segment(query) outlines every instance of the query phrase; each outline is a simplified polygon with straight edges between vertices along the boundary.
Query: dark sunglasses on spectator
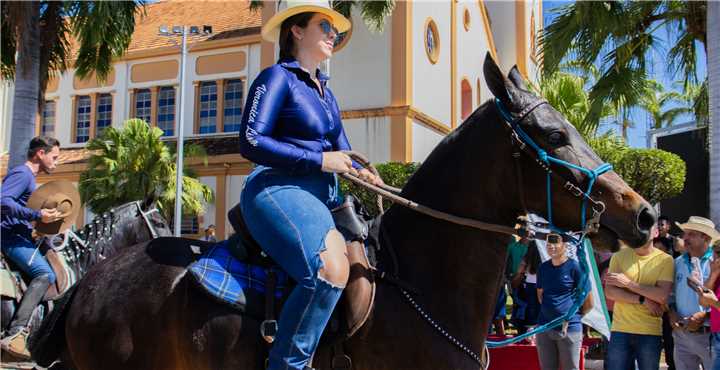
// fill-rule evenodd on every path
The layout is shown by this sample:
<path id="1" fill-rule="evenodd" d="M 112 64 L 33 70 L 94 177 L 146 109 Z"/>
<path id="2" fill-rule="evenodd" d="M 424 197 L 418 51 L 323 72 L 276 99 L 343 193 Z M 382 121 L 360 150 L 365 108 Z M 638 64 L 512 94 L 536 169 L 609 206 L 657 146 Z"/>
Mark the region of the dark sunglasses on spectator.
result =
<path id="1" fill-rule="evenodd" d="M 558 244 L 562 243 L 562 236 L 559 234 L 553 233 L 549 233 L 548 235 L 547 233 L 546 239 L 547 243 L 554 244 Z"/>

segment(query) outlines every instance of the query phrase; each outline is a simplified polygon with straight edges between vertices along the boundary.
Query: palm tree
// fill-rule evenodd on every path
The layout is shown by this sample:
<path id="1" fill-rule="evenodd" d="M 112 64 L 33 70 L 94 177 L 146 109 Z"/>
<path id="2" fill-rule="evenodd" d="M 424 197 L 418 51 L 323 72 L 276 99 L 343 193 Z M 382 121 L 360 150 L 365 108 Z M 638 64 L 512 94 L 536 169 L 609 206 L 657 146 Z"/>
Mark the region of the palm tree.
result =
<path id="1" fill-rule="evenodd" d="M 652 128 L 657 129 L 670 126 L 679 118 L 683 115 L 693 112 L 693 101 L 696 87 L 689 89 L 687 94 L 681 94 L 675 91 L 665 91 L 662 85 L 651 79 L 644 94 L 641 99 L 639 106 L 649 114 Z"/>
<path id="2" fill-rule="evenodd" d="M 333 8 L 345 16 L 350 18 L 353 8 L 357 8 L 369 29 L 375 31 L 382 31 L 384 25 L 385 17 L 391 14 L 395 5 L 395 0 L 373 1 L 341 0 L 331 1 Z M 251 9 L 258 10 L 264 5 L 264 1 L 260 0 L 251 0 L 250 5 Z"/>
<path id="3" fill-rule="evenodd" d="M 87 170 L 80 175 L 79 189 L 83 202 L 95 213 L 100 213 L 118 205 L 135 200 L 156 200 L 159 208 L 167 219 L 172 219 L 175 199 L 176 155 L 161 139 L 163 131 L 156 127 L 151 127 L 141 119 L 132 119 L 125 122 L 124 128 L 120 129 L 110 127 L 105 130 L 102 137 L 90 141 L 86 147 L 95 153 L 90 157 Z M 213 200 L 212 190 L 198 180 L 186 169 L 183 181 L 183 210 L 185 214 L 202 214 L 205 205 Z M 205 149 L 196 145 L 186 145 L 184 153 L 186 157 L 206 157 Z"/>
<path id="4" fill-rule="evenodd" d="M 696 42 L 700 42 L 707 50 L 706 37 L 706 1 L 664 1 L 623 1 L 577 2 L 556 8 L 557 17 L 545 29 L 540 38 L 544 73 L 549 74 L 557 70 L 562 60 L 569 57 L 586 68 L 600 62 L 601 77 L 593 84 L 590 93 L 590 113 L 586 119 L 599 122 L 604 103 L 610 103 L 618 107 L 627 108 L 640 104 L 644 90 L 651 50 L 660 48 L 664 42 L 673 45 L 667 52 L 668 60 L 668 69 L 676 74 L 682 73 L 686 87 L 691 83 L 697 83 L 696 66 Z M 665 41 L 657 38 L 655 31 L 662 27 L 667 28 L 670 40 Z"/>
<path id="5" fill-rule="evenodd" d="M 568 121 L 575 126 L 582 135 L 587 139 L 593 138 L 596 135 L 598 127 L 598 122 L 591 122 L 585 119 L 590 111 L 590 99 L 585 87 L 592 78 L 592 69 L 589 77 L 581 76 L 564 71 L 574 70 L 571 65 L 563 65 L 563 71 L 559 71 L 552 74 L 543 76 L 537 85 L 529 82 L 531 89 L 543 97 L 556 109 L 565 116 Z M 610 117 L 614 115 L 615 111 L 612 106 L 606 105 L 602 113 L 602 118 Z"/>
<path id="6" fill-rule="evenodd" d="M 0 14 L 2 18 L 1 66 L 2 78 L 14 80 L 15 84 L 9 166 L 23 163 L 25 147 L 34 133 L 35 116 L 42 108 L 47 83 L 51 73 L 61 73 L 68 68 L 66 61 L 75 58 L 76 75 L 83 78 L 96 72 L 99 79 L 103 80 L 111 70 L 113 58 L 121 56 L 128 48 L 135 25 L 135 15 L 143 9 L 144 0 L 129 1 L 4 1 L 0 3 Z M 71 55 L 70 39 L 75 38 L 79 46 L 76 55 Z"/>

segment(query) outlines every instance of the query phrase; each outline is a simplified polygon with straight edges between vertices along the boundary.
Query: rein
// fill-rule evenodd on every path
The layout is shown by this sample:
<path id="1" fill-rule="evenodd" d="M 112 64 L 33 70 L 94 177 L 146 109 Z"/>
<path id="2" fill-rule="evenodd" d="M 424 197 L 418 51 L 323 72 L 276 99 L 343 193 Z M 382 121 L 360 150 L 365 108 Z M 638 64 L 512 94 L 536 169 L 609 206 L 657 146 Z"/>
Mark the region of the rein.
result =
<path id="1" fill-rule="evenodd" d="M 586 234 L 598 230 L 600 217 L 606 208 L 603 202 L 596 200 L 591 196 L 593 187 L 598 177 L 612 169 L 612 165 L 604 163 L 592 170 L 554 157 L 535 143 L 531 137 L 520 127 L 520 123 L 537 108 L 549 102 L 540 100 L 522 110 L 514 120 L 500 100 L 496 98 L 495 103 L 500 115 L 511 131 L 511 140 L 516 150 L 512 154 L 515 164 L 521 203 L 526 216 L 528 212 L 526 205 L 520 163 L 520 151 L 525 151 L 546 173 L 547 212 L 548 228 L 569 238 L 576 247 L 578 259 L 581 269 L 580 283 L 575 292 L 573 305 L 567 313 L 547 323 L 538 326 L 521 335 L 501 341 L 486 341 L 482 357 L 449 333 L 436 322 L 429 315 L 411 296 L 406 290 L 400 287 L 401 293 L 410 306 L 440 334 L 475 361 L 483 369 L 489 368 L 489 354 L 488 349 L 513 344 L 538 333 L 546 331 L 561 325 L 567 325 L 568 320 L 577 313 L 587 297 L 589 280 L 588 275 L 589 267 L 585 258 L 584 246 Z M 530 228 L 530 223 L 526 221 L 525 227 L 515 228 L 504 225 L 489 223 L 454 215 L 425 206 L 400 196 L 401 190 L 384 184 L 379 186 L 371 184 L 349 173 L 344 173 L 339 176 L 379 195 L 377 199 L 380 212 L 382 213 L 382 198 L 386 198 L 394 203 L 426 215 L 449 222 L 482 230 L 511 235 L 535 237 Z M 577 232 L 562 230 L 554 225 L 552 214 L 552 176 L 557 176 L 566 181 L 563 188 L 581 200 L 581 229 Z M 580 186 L 552 171 L 552 164 L 579 171 L 589 179 L 587 189 L 584 192 Z M 344 152 L 379 177 L 378 172 L 362 154 L 352 151 Z M 593 213 L 590 219 L 586 219 L 588 201 L 592 204 L 591 208 Z"/>

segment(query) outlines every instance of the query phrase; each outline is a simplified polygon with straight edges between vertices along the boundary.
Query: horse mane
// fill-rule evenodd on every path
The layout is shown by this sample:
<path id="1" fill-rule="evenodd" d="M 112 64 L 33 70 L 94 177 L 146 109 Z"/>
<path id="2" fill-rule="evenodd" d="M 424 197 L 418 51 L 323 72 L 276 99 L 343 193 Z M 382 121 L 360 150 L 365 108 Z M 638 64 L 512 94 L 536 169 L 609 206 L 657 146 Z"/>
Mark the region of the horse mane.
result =
<path id="1" fill-rule="evenodd" d="M 73 237 L 68 238 L 66 249 L 66 255 L 77 272 L 81 277 L 86 272 L 88 268 L 102 260 L 116 254 L 116 248 L 113 244 L 113 238 L 117 237 L 116 233 L 125 229 L 125 225 L 137 217 L 132 212 L 137 210 L 138 202 L 135 201 L 126 203 L 96 216 L 80 230 L 75 235 L 82 240 L 78 240 Z"/>

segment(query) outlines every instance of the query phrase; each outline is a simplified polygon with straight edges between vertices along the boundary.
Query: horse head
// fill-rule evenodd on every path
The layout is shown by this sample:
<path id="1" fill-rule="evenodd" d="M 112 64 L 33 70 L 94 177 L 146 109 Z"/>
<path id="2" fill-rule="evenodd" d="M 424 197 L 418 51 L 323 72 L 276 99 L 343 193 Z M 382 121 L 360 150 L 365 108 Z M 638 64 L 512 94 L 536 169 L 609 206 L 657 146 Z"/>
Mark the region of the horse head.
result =
<path id="1" fill-rule="evenodd" d="M 522 150 L 513 149 L 522 159 L 518 161 L 519 180 L 517 199 L 531 212 L 551 219 L 557 227 L 572 230 L 582 229 L 585 219 L 592 218 L 594 211 L 600 211 L 599 230 L 589 235 L 595 246 L 616 251 L 619 246 L 618 239 L 634 248 L 645 245 L 651 237 L 651 230 L 656 220 L 656 213 L 650 204 L 631 188 L 613 171 L 593 171 L 597 169 L 607 170 L 603 162 L 574 127 L 556 110 L 542 99 L 530 92 L 516 67 L 505 77 L 493 59 L 487 54 L 484 64 L 484 73 L 487 85 L 496 98 L 492 108 L 508 130 L 508 134 L 521 138 L 515 142 Z M 581 210 L 583 199 L 587 202 L 584 216 Z M 584 196 L 579 192 L 585 192 L 589 197 Z M 547 169 L 553 173 L 549 177 Z"/>

